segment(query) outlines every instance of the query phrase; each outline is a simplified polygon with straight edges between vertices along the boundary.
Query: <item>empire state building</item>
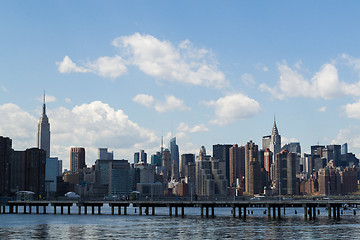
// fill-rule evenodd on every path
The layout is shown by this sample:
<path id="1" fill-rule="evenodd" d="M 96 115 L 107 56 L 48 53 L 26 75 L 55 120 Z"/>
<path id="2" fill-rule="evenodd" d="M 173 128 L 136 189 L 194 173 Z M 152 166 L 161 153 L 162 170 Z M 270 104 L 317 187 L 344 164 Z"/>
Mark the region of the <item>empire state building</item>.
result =
<path id="1" fill-rule="evenodd" d="M 50 126 L 48 118 L 46 114 L 45 94 L 44 93 L 43 111 L 42 115 L 39 120 L 38 126 L 37 139 L 37 147 L 46 151 L 46 157 L 49 158 L 50 156 Z"/>

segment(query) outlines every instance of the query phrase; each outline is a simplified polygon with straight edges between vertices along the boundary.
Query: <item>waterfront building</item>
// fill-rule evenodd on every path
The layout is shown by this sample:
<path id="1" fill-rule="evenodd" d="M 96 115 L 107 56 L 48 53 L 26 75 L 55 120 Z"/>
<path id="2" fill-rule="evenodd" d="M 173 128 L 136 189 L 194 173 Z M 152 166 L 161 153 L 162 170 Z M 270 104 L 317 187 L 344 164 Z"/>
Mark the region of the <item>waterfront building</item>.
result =
<path id="1" fill-rule="evenodd" d="M 12 146 L 12 140 L 9 138 L 0 136 L 0 195 L 8 195 L 10 192 L 10 188 L 9 190 L 10 184 L 10 174 L 9 176 L 10 164 L 11 160 L 13 151 Z"/>
<path id="2" fill-rule="evenodd" d="M 56 186 L 57 182 L 58 170 L 58 159 L 57 157 L 54 157 L 50 158 L 46 158 L 45 173 L 45 189 L 48 196 L 55 193 L 57 188 Z"/>
<path id="3" fill-rule="evenodd" d="M 25 191 L 31 191 L 35 193 L 37 197 L 42 198 L 45 194 L 45 176 L 46 156 L 46 152 L 42 149 L 34 148 L 25 150 L 25 155 Z"/>
<path id="4" fill-rule="evenodd" d="M 219 161 L 223 161 L 225 164 L 225 171 L 224 171 L 227 181 L 227 186 L 230 186 L 230 168 L 229 149 L 234 145 L 232 144 L 215 144 L 217 145 L 213 145 L 213 157 L 214 159 L 218 159 Z"/>
<path id="5" fill-rule="evenodd" d="M 76 172 L 81 169 L 85 167 L 86 167 L 85 160 L 85 149 L 80 147 L 72 147 L 70 151 L 70 171 L 72 172 Z"/>
<path id="6" fill-rule="evenodd" d="M 43 110 L 42 115 L 39 120 L 38 126 L 37 139 L 37 147 L 46 151 L 46 157 L 49 158 L 50 156 L 50 124 L 48 118 L 46 114 L 46 106 L 45 99 L 45 95 L 44 93 Z"/>
<path id="7" fill-rule="evenodd" d="M 132 173 L 129 162 L 126 160 L 110 160 L 109 163 L 109 175 L 108 173 L 109 179 L 108 178 L 109 187 L 108 194 L 111 195 L 121 196 L 124 195 L 130 195 L 133 189 L 133 184 L 132 186 L 133 178 Z"/>
<path id="8" fill-rule="evenodd" d="M 10 189 L 11 195 L 17 194 L 16 193 L 16 192 L 25 190 L 25 151 L 13 151 L 10 167 Z"/>
<path id="9" fill-rule="evenodd" d="M 318 170 L 318 175 L 319 181 L 318 179 L 319 187 L 319 194 L 322 195 L 337 195 L 341 193 L 341 180 L 340 176 L 339 171 L 335 166 L 333 162 L 334 161 L 330 161 L 327 166 L 323 168 Z"/>

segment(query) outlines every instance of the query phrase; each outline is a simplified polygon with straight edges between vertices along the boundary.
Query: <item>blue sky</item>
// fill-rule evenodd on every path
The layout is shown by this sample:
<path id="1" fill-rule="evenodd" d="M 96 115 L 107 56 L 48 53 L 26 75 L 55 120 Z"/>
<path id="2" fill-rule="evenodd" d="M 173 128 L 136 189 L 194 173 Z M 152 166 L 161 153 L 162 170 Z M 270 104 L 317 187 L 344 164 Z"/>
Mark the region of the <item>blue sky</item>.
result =
<path id="1" fill-rule="evenodd" d="M 290 141 L 300 141 L 303 150 L 307 152 L 312 144 L 341 144 L 348 142 L 350 151 L 360 154 L 360 86 L 359 17 L 360 3 L 356 1 L 129 1 L 2 1 L 0 9 L 0 135 L 12 137 L 14 148 L 19 150 L 35 146 L 37 125 L 41 112 L 41 96 L 46 89 L 48 115 L 51 126 L 51 155 L 63 159 L 65 169 L 69 166 L 69 149 L 72 145 L 85 147 L 88 166 L 95 162 L 97 147 L 108 147 L 115 152 L 115 158 L 133 160 L 133 152 L 143 149 L 150 155 L 158 150 L 163 132 L 166 144 L 171 136 L 176 136 L 181 153 L 197 153 L 203 144 L 211 154 L 213 144 L 223 143 L 244 144 L 251 139 L 260 145 L 262 136 L 270 134 L 275 114 L 283 144 Z"/>

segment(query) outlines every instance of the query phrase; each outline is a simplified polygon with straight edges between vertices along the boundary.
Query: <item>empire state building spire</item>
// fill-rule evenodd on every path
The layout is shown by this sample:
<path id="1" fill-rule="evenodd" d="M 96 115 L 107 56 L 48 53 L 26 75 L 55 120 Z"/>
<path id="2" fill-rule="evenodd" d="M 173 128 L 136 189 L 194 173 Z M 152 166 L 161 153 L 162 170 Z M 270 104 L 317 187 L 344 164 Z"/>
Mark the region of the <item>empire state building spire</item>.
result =
<path id="1" fill-rule="evenodd" d="M 46 114 L 46 109 L 45 94 L 44 92 L 43 103 L 43 110 L 42 115 L 39 120 L 38 126 L 37 139 L 37 147 L 46 151 L 46 156 L 47 158 L 50 157 L 50 126 L 48 118 Z"/>

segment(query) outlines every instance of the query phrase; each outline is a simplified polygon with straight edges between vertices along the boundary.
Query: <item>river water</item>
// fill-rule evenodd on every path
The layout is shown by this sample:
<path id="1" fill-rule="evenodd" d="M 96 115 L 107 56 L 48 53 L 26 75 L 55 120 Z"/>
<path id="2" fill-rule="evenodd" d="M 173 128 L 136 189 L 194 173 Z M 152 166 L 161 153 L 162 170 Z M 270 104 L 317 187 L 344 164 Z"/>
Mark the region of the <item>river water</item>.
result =
<path id="1" fill-rule="evenodd" d="M 215 218 L 200 217 L 200 208 L 185 208 L 185 217 L 177 216 L 168 216 L 168 208 L 157 208 L 155 216 L 138 215 L 132 207 L 128 208 L 128 215 L 110 215 L 110 208 L 105 205 L 102 209 L 102 215 L 77 215 L 77 207 L 72 207 L 70 215 L 52 214 L 53 209 L 49 206 L 46 214 L 41 215 L 31 214 L 0 214 L 0 239 L 129 239 L 184 239 L 188 240 L 199 239 L 360 239 L 360 212 L 354 216 L 352 211 L 344 211 L 341 220 L 328 219 L 326 210 L 321 208 L 316 220 L 304 220 L 303 209 L 286 209 L 285 215 L 280 219 L 268 218 L 263 209 L 251 209 L 246 219 L 231 216 L 231 208 L 215 208 Z"/>

